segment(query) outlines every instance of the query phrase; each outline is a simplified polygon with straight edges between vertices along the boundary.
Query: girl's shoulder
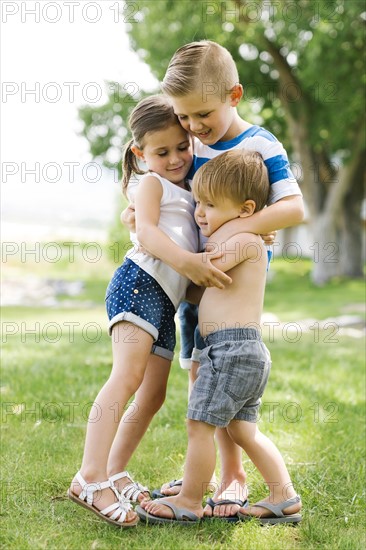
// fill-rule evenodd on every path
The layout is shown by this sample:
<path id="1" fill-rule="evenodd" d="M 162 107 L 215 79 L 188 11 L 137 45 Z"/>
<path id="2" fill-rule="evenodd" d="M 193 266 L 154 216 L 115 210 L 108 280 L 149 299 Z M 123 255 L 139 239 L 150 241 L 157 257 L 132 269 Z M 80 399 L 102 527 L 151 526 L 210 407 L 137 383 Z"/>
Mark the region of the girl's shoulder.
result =
<path id="1" fill-rule="evenodd" d="M 190 195 L 191 194 L 189 190 L 184 189 L 178 185 L 177 185 L 169 180 L 161 176 L 155 172 L 149 172 L 143 176 L 146 177 L 153 177 L 159 180 L 163 188 L 164 189 L 168 190 L 174 194 L 185 195 L 186 193 Z"/>
<path id="2" fill-rule="evenodd" d="M 145 173 L 141 179 L 154 178 L 161 182 L 163 185 L 163 180 L 168 181 L 157 173 L 152 171 L 147 171 L 149 172 Z"/>

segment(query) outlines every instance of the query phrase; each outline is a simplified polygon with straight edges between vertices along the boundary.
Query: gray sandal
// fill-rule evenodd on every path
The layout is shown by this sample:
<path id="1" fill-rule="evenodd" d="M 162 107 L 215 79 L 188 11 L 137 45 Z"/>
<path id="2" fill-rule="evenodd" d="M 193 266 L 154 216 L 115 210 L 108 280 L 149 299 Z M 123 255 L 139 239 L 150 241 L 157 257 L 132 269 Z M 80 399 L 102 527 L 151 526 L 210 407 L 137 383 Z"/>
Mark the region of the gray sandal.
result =
<path id="1" fill-rule="evenodd" d="M 205 516 L 205 520 L 217 520 L 217 519 L 225 521 L 234 523 L 240 521 L 238 513 L 232 516 L 214 516 L 213 513 L 214 508 L 221 505 L 231 505 L 236 504 L 240 506 L 245 508 L 249 506 L 249 502 L 248 499 L 242 500 L 238 499 L 234 500 L 228 499 L 220 500 L 216 502 L 211 498 L 206 499 L 206 505 L 210 506 L 212 510 L 212 516 Z"/>
<path id="2" fill-rule="evenodd" d="M 292 505 L 300 502 L 301 500 L 299 495 L 292 498 L 277 504 L 272 504 L 266 501 L 262 501 L 250 506 L 264 508 L 272 512 L 272 516 L 261 517 L 250 515 L 244 514 L 238 511 L 238 517 L 242 520 L 246 521 L 254 518 L 259 521 L 263 525 L 271 525 L 283 523 L 291 523 L 295 524 L 300 522 L 302 518 L 301 514 L 298 513 L 294 514 L 284 514 L 283 511 L 284 510 Z"/>
<path id="3" fill-rule="evenodd" d="M 191 525 L 198 524 L 202 519 L 192 512 L 188 510 L 183 508 L 179 508 L 174 505 L 167 500 L 161 500 L 161 504 L 165 505 L 172 510 L 174 514 L 174 518 L 166 518 L 157 516 L 149 513 L 140 506 L 138 506 L 134 509 L 142 521 L 152 524 L 168 524 Z"/>
<path id="4" fill-rule="evenodd" d="M 174 495 L 166 495 L 161 492 L 161 489 L 156 489 L 152 491 L 151 495 L 153 499 L 167 498 Z M 168 484 L 170 488 L 178 486 L 182 486 L 183 481 L 182 477 L 181 479 L 175 480 L 170 481 Z"/>

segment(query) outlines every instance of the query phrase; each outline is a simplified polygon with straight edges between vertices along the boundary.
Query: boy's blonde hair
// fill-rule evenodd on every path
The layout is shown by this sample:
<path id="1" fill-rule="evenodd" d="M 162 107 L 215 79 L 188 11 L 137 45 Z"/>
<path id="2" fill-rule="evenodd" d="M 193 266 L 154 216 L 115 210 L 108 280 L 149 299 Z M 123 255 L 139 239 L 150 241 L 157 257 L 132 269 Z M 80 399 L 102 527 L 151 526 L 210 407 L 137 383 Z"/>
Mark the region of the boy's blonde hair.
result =
<path id="1" fill-rule="evenodd" d="M 256 205 L 255 212 L 262 209 L 267 203 L 269 192 L 269 182 L 268 173 L 262 157 L 258 152 L 240 149 L 235 150 L 230 150 L 221 154 L 205 163 L 196 173 L 193 179 L 192 186 L 193 195 L 196 200 L 202 200 L 205 202 L 214 202 L 219 203 L 223 199 L 227 198 L 238 204 L 242 204 L 248 200 L 253 200 Z"/>
<path id="2" fill-rule="evenodd" d="M 219 95 L 222 97 L 230 92 L 235 85 L 239 83 L 239 78 L 237 69 L 234 61 L 228 50 L 216 43 L 208 40 L 204 40 L 187 44 L 177 50 L 173 56 L 170 62 L 161 86 L 164 93 L 169 96 L 174 97 L 184 96 L 190 93 L 203 90 L 204 86 L 207 91 L 211 89 L 211 94 Z"/>

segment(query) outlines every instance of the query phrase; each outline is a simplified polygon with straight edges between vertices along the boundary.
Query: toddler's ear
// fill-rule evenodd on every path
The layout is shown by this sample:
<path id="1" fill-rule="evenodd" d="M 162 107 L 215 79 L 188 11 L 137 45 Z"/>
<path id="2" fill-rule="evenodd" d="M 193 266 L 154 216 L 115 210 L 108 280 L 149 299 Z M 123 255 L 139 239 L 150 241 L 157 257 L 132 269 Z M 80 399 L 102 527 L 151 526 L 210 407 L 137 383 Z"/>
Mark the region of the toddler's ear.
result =
<path id="1" fill-rule="evenodd" d="M 230 94 L 230 100 L 231 106 L 236 107 L 241 99 L 243 95 L 243 88 L 241 84 L 237 84 L 231 89 Z"/>
<path id="2" fill-rule="evenodd" d="M 256 206 L 256 204 L 254 200 L 249 199 L 242 204 L 240 211 L 239 217 L 246 217 L 250 216 L 254 213 Z"/>
<path id="3" fill-rule="evenodd" d="M 137 147 L 138 146 L 133 145 L 132 147 L 131 145 L 131 150 L 135 156 L 142 160 L 144 160 L 144 155 L 142 150 Z"/>

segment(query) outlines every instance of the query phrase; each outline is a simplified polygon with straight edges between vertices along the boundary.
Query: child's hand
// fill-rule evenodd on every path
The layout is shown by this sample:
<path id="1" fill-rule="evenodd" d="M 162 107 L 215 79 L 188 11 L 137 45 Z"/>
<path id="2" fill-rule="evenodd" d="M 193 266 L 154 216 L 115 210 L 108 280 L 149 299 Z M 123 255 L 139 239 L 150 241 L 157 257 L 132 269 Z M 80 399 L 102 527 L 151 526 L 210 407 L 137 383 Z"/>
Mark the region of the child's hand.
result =
<path id="1" fill-rule="evenodd" d="M 277 232 L 278 231 L 274 231 L 269 233 L 261 235 L 260 235 L 263 240 L 265 245 L 269 246 L 274 244 Z"/>
<path id="2" fill-rule="evenodd" d="M 184 273 L 192 282 L 199 286 L 212 287 L 216 287 L 220 289 L 224 289 L 226 285 L 231 283 L 232 279 L 222 271 L 214 266 L 211 262 L 212 260 L 220 258 L 223 256 L 223 251 L 216 251 L 206 252 L 198 254 L 190 255 L 190 259 L 185 266 Z"/>
<path id="3" fill-rule="evenodd" d="M 121 222 L 128 228 L 130 232 L 134 232 L 136 231 L 135 220 L 135 206 L 131 203 L 130 203 L 125 210 L 122 211 L 120 218 Z"/>

